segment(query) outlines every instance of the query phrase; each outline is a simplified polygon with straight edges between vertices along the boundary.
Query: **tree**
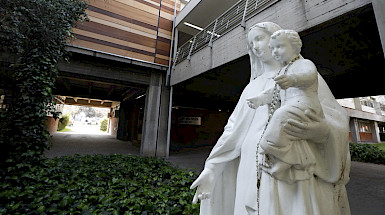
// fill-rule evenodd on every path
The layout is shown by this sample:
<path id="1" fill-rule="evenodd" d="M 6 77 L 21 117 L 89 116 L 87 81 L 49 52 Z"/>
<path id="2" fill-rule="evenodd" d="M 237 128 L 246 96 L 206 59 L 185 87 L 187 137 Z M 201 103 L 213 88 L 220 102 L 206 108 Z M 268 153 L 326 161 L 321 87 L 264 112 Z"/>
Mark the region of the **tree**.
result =
<path id="1" fill-rule="evenodd" d="M 16 163 L 32 163 L 38 160 L 46 149 L 50 147 L 49 134 L 45 128 L 45 120 L 47 113 L 53 111 L 52 99 L 53 101 L 52 89 L 58 73 L 56 67 L 58 61 L 66 54 L 65 47 L 68 41 L 72 36 L 72 29 L 78 21 L 82 21 L 88 19 L 85 11 L 86 3 L 82 1 L 72 0 L 0 0 L 0 53 L 10 55 L 14 60 L 6 73 L 10 74 L 11 85 L 10 94 L 6 95 L 9 99 L 7 111 L 0 113 L 0 164 L 7 166 Z"/>

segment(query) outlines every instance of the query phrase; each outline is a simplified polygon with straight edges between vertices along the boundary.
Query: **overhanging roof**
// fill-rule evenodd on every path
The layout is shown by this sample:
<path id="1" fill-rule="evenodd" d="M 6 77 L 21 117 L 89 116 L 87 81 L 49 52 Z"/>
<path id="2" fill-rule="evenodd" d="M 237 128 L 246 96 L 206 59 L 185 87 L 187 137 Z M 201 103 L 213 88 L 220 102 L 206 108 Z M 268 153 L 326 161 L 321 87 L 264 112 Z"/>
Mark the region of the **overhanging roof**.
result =
<path id="1" fill-rule="evenodd" d="M 214 20 L 227 10 L 237 2 L 240 0 L 191 0 L 179 13 L 176 17 L 176 26 L 178 30 L 189 34 L 194 35 L 200 31 L 198 30 L 184 25 L 184 21 L 189 23 L 203 28 L 210 24 Z"/>

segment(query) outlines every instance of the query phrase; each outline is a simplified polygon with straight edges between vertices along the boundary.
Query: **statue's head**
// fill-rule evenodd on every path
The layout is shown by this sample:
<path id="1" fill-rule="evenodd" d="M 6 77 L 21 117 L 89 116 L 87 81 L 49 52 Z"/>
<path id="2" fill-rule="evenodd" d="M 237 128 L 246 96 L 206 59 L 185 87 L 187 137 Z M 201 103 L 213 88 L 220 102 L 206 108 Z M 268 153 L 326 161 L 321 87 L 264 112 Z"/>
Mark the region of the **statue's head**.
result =
<path id="1" fill-rule="evenodd" d="M 269 48 L 269 44 L 271 35 L 282 28 L 278 25 L 274 23 L 270 22 L 262 22 L 254 25 L 250 27 L 247 38 L 247 45 L 250 57 L 251 69 L 251 80 L 255 79 L 255 78 L 264 73 L 264 68 L 262 63 L 267 62 L 274 60 L 271 54 L 271 50 Z"/>
<path id="2" fill-rule="evenodd" d="M 273 57 L 282 64 L 286 65 L 289 62 L 294 58 L 298 57 L 300 54 L 301 49 L 302 45 L 302 42 L 299 35 L 296 31 L 292 30 L 279 30 L 275 32 L 271 35 L 270 45 L 269 43 L 269 45 L 272 52 Z"/>
<path id="3" fill-rule="evenodd" d="M 272 22 L 262 22 L 254 25 L 249 28 L 249 35 L 251 31 L 258 29 L 265 31 L 265 33 L 269 35 L 270 36 L 275 32 L 282 29 L 280 26 Z"/>
<path id="4" fill-rule="evenodd" d="M 248 35 L 248 45 L 249 53 L 254 55 L 261 60 L 267 59 L 271 58 L 271 53 L 269 49 L 269 44 L 271 35 L 275 32 L 281 29 L 281 27 L 274 23 L 270 22 L 263 22 L 253 25 L 250 29 Z"/>

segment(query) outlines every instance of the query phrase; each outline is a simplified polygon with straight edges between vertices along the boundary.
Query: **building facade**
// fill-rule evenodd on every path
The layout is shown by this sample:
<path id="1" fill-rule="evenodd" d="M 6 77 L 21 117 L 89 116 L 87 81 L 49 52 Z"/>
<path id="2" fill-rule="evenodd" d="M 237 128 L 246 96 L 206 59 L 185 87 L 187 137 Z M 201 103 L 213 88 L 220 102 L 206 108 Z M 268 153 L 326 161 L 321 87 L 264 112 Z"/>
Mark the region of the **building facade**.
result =
<path id="1" fill-rule="evenodd" d="M 89 22 L 80 23 L 73 31 L 76 39 L 72 41 L 70 45 L 87 48 L 140 60 L 147 62 L 156 63 L 168 66 L 169 60 L 172 32 L 172 24 L 174 16 L 174 6 L 179 12 L 180 3 L 175 4 L 175 0 L 159 0 L 155 1 L 151 0 L 111 0 L 107 1 L 97 0 L 91 0 L 86 11 L 89 18 Z"/>
<path id="2" fill-rule="evenodd" d="M 319 72 L 326 81 L 336 98 L 349 98 L 373 95 L 385 95 L 385 90 L 381 79 L 377 79 L 381 68 L 385 67 L 384 55 L 385 45 L 385 2 L 380 0 L 350 1 L 335 0 L 329 1 L 316 0 L 312 1 L 293 1 L 273 0 L 209 1 L 191 0 L 181 11 L 175 19 L 176 47 L 170 82 L 172 90 L 173 107 L 172 112 L 171 147 L 185 144 L 192 147 L 196 146 L 214 144 L 222 130 L 225 123 L 220 115 L 225 112 L 229 116 L 234 108 L 243 89 L 250 80 L 250 66 L 246 41 L 248 30 L 255 23 L 267 21 L 274 22 L 286 29 L 293 29 L 300 33 L 303 42 L 302 55 L 315 63 Z M 382 115 L 366 112 L 366 106 L 362 105 L 362 111 L 360 116 L 357 109 L 346 108 L 352 118 L 351 127 L 356 123 L 357 133 L 352 128 L 351 137 L 352 142 L 380 142 L 380 132 L 374 132 L 381 129 Z M 217 114 L 217 127 L 208 126 L 213 113 Z M 200 126 L 192 122 L 186 125 L 185 118 L 201 121 Z M 209 135 L 202 131 L 202 127 L 212 127 Z M 372 114 L 369 116 L 362 116 L 362 114 Z M 212 114 L 205 114 L 210 110 Z"/>
<path id="3" fill-rule="evenodd" d="M 256 23 L 267 21 L 275 22 L 284 28 L 298 31 L 303 41 L 302 55 L 313 61 L 337 98 L 349 98 L 373 95 L 385 95 L 385 89 L 378 73 L 380 68 L 385 68 L 384 54 L 385 46 L 385 0 L 331 0 L 297 1 L 275 0 L 89 0 L 88 14 L 90 21 L 81 23 L 74 29 L 75 39 L 70 41 L 67 48 L 72 54 L 68 62 L 58 63 L 59 75 L 54 93 L 65 98 L 64 103 L 87 105 L 97 101 L 102 105 L 111 100 L 111 132 L 121 139 L 141 143 L 141 155 L 167 157 L 171 149 L 176 151 L 186 147 L 213 146 L 221 134 L 228 118 L 236 104 L 240 95 L 250 79 L 250 66 L 246 43 L 248 29 Z M 383 132 L 383 116 L 378 111 L 384 105 L 373 106 L 375 112 L 368 111 L 364 101 L 353 99 L 353 107 L 351 101 L 342 101 L 351 117 L 351 141 L 356 142 L 365 141 L 378 142 Z M 8 98 L 1 97 L 0 105 Z M 345 87 L 346 83 L 359 87 Z"/>
<path id="4" fill-rule="evenodd" d="M 371 97 L 361 97 L 357 98 L 341 99 L 337 100 L 347 111 L 350 117 L 350 140 L 353 142 L 364 142 L 379 143 L 385 141 L 385 103 L 384 96 L 375 96 Z"/>

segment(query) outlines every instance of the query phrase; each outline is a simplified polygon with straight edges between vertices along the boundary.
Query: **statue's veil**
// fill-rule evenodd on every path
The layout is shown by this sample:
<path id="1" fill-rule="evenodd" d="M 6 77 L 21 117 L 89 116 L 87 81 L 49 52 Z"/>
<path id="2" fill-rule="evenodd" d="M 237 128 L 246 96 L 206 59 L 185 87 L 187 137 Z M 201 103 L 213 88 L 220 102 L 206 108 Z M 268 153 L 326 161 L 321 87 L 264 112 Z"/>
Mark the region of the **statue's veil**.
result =
<path id="1" fill-rule="evenodd" d="M 251 69 L 251 76 L 250 80 L 253 80 L 259 76 L 264 73 L 263 63 L 254 55 L 252 51 L 253 46 L 252 48 L 249 43 L 247 46 L 250 59 Z M 249 33 L 253 30 L 258 29 L 262 30 L 270 36 L 275 32 L 282 29 L 280 26 L 274 23 L 270 22 L 262 22 L 256 24 L 251 27 L 250 26 Z"/>

